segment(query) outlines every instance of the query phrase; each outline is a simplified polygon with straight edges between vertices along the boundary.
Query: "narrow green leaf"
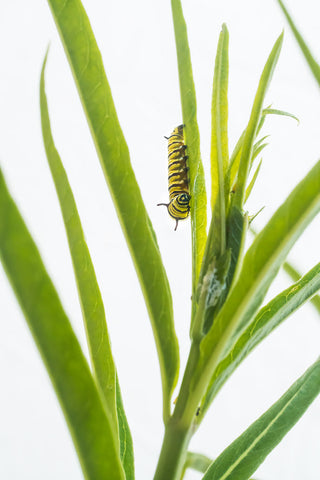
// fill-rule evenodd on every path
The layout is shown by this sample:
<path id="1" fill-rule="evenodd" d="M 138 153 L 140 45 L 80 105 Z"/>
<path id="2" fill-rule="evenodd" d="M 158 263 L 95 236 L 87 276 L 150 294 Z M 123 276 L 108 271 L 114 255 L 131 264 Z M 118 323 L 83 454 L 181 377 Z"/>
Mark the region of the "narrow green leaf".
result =
<path id="1" fill-rule="evenodd" d="M 229 158 L 228 147 L 228 70 L 229 66 L 228 61 L 228 50 L 229 36 L 227 28 L 223 23 L 219 39 L 216 56 L 214 74 L 212 94 L 211 126 L 211 207 L 214 211 L 214 206 L 218 200 L 221 223 L 221 240 L 222 250 L 221 254 L 223 254 L 225 247 L 225 214 L 227 207 L 227 200 L 229 196 L 229 186 L 225 184 L 227 174 Z"/>
<path id="2" fill-rule="evenodd" d="M 234 185 L 235 180 L 238 172 L 240 161 L 243 143 L 246 131 L 247 130 L 244 130 L 241 135 L 234 149 L 230 158 L 228 171 L 227 176 L 227 184 L 229 184 L 231 189 Z"/>
<path id="3" fill-rule="evenodd" d="M 293 266 L 292 264 L 287 261 L 283 263 L 283 267 L 284 271 L 290 276 L 293 281 L 295 281 L 299 280 L 302 276 Z M 320 314 L 320 296 L 318 295 L 314 295 L 310 300 L 313 305 L 316 309 L 319 314 Z"/>
<path id="4" fill-rule="evenodd" d="M 297 121 L 298 125 L 300 123 L 299 119 L 294 115 L 288 112 L 276 109 L 273 109 L 269 107 L 264 109 L 263 108 L 262 115 L 264 115 L 271 114 L 281 116 L 285 116 L 293 119 Z"/>
<path id="5" fill-rule="evenodd" d="M 199 274 L 206 241 L 206 225 L 207 221 L 206 212 L 206 195 L 204 173 L 200 153 L 200 139 L 196 113 L 196 98 L 193 78 L 190 52 L 188 44 L 187 30 L 184 18 L 180 0 L 171 0 L 178 64 L 183 121 L 185 125 L 186 144 L 188 145 L 188 162 L 189 168 L 191 193 L 192 197 L 191 206 L 192 248 L 192 298 L 195 298 L 196 286 Z"/>
<path id="6" fill-rule="evenodd" d="M 138 275 L 151 321 L 159 358 L 163 390 L 163 413 L 165 422 L 170 412 L 170 398 L 177 381 L 179 364 L 178 344 L 174 329 L 171 293 L 154 232 L 143 202 L 130 162 L 129 153 L 118 119 L 99 50 L 87 16 L 80 0 L 70 0 L 66 2 L 59 0 L 48 0 L 68 58 L 102 167 Z"/>
<path id="7" fill-rule="evenodd" d="M 273 74 L 274 69 L 278 60 L 283 40 L 283 32 L 277 40 L 270 54 L 262 73 L 252 109 L 248 125 L 246 131 L 243 143 L 239 168 L 235 193 L 233 198 L 234 204 L 238 206 L 241 210 L 245 194 L 248 172 L 250 167 L 253 145 L 259 125 L 264 99 Z"/>
<path id="8" fill-rule="evenodd" d="M 249 197 L 255 183 L 261 167 L 262 161 L 262 159 L 261 159 L 256 169 L 248 186 L 246 190 L 246 192 L 244 202 L 245 204 Z M 260 148 L 265 146 L 265 144 L 261 144 Z"/>
<path id="9" fill-rule="evenodd" d="M 228 103 L 227 95 L 228 85 L 228 30 L 223 24 L 219 39 L 215 63 L 212 97 L 211 155 L 212 207 L 213 211 L 198 283 L 197 296 L 197 313 L 191 325 L 191 338 L 196 339 L 198 335 L 202 336 L 204 332 L 211 324 L 213 320 L 213 315 L 220 307 L 220 302 L 217 296 L 223 293 L 227 271 L 225 269 L 226 265 L 230 266 L 230 251 L 227 250 L 226 213 L 229 198 L 228 171 Z M 212 288 L 214 289 L 215 305 L 211 304 L 210 298 Z M 202 308 L 209 309 L 204 320 L 202 314 Z M 201 300 L 201 308 L 199 309 L 200 296 Z M 208 300 L 211 305 L 208 307 Z"/>
<path id="10" fill-rule="evenodd" d="M 260 144 L 257 148 L 253 148 L 253 150 L 252 154 L 250 170 L 251 170 L 252 166 L 254 163 L 254 161 L 261 152 L 267 145 L 268 147 L 268 143 L 263 143 L 265 144 Z"/>
<path id="11" fill-rule="evenodd" d="M 316 80 L 320 87 L 320 66 L 315 60 L 309 48 L 304 40 L 302 36 L 296 27 L 289 13 L 284 4 L 281 0 L 277 0 L 280 6 L 287 19 L 293 33 L 298 43 L 307 62 Z"/>
<path id="12" fill-rule="evenodd" d="M 40 91 L 40 100 L 42 131 L 47 158 L 57 193 L 60 205 L 65 227 L 74 270 L 87 338 L 91 361 L 95 377 L 102 393 L 111 417 L 114 422 L 115 432 L 117 431 L 116 410 L 116 373 L 107 328 L 103 302 L 90 255 L 85 239 L 84 234 L 74 198 L 66 173 L 55 145 L 52 135 L 45 89 L 45 81 L 44 77 L 47 54 L 46 54 L 41 72 Z"/>
<path id="13" fill-rule="evenodd" d="M 260 147 L 263 143 L 270 135 L 267 135 L 263 137 L 257 141 L 254 145 L 253 150 L 253 154 L 255 154 L 255 153 Z M 266 142 L 264 145 L 268 145 Z"/>
<path id="14" fill-rule="evenodd" d="M 301 279 L 278 295 L 259 311 L 237 342 L 231 352 L 220 362 L 213 375 L 209 386 L 200 408 L 201 415 L 198 419 L 202 419 L 206 411 L 219 390 L 226 381 L 238 366 L 257 345 L 269 335 L 274 329 L 314 295 L 320 288 L 320 264 L 318 264 Z"/>
<path id="15" fill-rule="evenodd" d="M 42 130 L 47 157 L 59 200 L 67 235 L 81 305 L 91 361 L 95 378 L 102 394 L 103 399 L 110 414 L 110 419 L 113 423 L 115 435 L 120 438 L 120 445 L 126 442 L 126 438 L 130 437 L 129 426 L 124 429 L 123 424 L 126 419 L 121 400 L 116 402 L 121 390 L 116 383 L 116 370 L 112 354 L 107 327 L 103 302 L 90 255 L 85 239 L 80 219 L 70 185 L 58 152 L 55 147 L 52 135 L 45 91 L 45 82 L 44 78 L 47 54 L 42 67 L 40 86 L 40 99 Z M 121 422 L 122 429 L 117 425 Z M 125 434 L 125 440 L 121 436 Z"/>
<path id="16" fill-rule="evenodd" d="M 89 480 L 125 479 L 118 450 L 118 442 L 114 433 L 113 425 L 105 408 L 82 351 L 51 280 L 46 271 L 37 248 L 21 217 L 19 212 L 7 189 L 3 176 L 0 170 L 0 255 L 2 263 L 14 290 L 46 367 L 59 400 L 74 442 L 85 478 Z"/>
<path id="17" fill-rule="evenodd" d="M 243 214 L 237 207 L 233 206 L 232 205 L 228 216 L 227 229 L 227 246 L 231 251 L 231 265 L 228 273 L 226 294 L 228 293 L 233 282 L 235 282 L 241 270 L 245 244 L 248 227 L 248 213 Z"/>
<path id="18" fill-rule="evenodd" d="M 228 447 L 220 455 L 212 464 L 204 476 L 202 480 L 247 480 L 250 475 L 254 473 L 267 456 L 278 444 L 287 433 L 296 423 L 305 412 L 312 402 L 320 392 L 320 360 L 317 360 L 287 391 L 281 398 Z"/>
<path id="19" fill-rule="evenodd" d="M 116 387 L 117 409 L 119 429 L 120 445 L 120 456 L 123 466 L 125 472 L 126 480 L 134 480 L 134 460 L 133 443 L 131 434 L 125 413 L 123 405 L 121 393 L 119 384 L 118 377 L 116 377 Z"/>
<path id="20" fill-rule="evenodd" d="M 278 209 L 265 227 L 255 239 L 244 257 L 242 269 L 225 303 L 215 320 L 211 329 L 200 345 L 200 360 L 197 367 L 194 382 L 198 383 L 199 393 L 205 388 L 206 378 L 211 377 L 215 369 L 223 358 L 229 354 L 257 311 L 271 283 L 292 246 L 315 216 L 320 210 L 320 160 L 296 187 L 285 201 Z"/>
<path id="21" fill-rule="evenodd" d="M 285 261 L 282 266 L 284 270 L 290 277 L 294 282 L 297 282 L 302 276 L 302 274 L 296 270 L 296 269 L 290 262 L 286 261 Z M 316 309 L 319 314 L 320 312 L 320 296 L 318 295 L 314 295 L 310 300 Z M 253 235 L 256 237 L 257 233 L 255 230 L 252 226 L 250 226 L 250 230 Z"/>

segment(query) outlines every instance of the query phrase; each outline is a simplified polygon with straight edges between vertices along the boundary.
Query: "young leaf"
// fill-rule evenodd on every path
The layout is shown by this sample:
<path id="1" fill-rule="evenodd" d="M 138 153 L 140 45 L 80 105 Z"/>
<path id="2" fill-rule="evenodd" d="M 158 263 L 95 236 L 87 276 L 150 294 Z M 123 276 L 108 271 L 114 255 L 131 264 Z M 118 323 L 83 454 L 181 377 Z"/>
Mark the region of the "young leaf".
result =
<path id="1" fill-rule="evenodd" d="M 287 19 L 293 33 L 298 43 L 307 62 L 316 80 L 320 87 L 320 66 L 315 60 L 309 48 L 298 30 L 295 25 L 289 13 L 284 4 L 281 0 L 277 0 L 280 6 Z"/>
<path id="2" fill-rule="evenodd" d="M 291 428 L 294 426 L 320 392 L 320 360 L 317 360 L 287 391 L 281 398 L 228 447 L 219 456 L 212 464 L 204 476 L 202 480 L 247 480 L 250 475 L 254 473 L 267 456 L 277 445 Z"/>
<path id="3" fill-rule="evenodd" d="M 178 344 L 174 329 L 171 293 L 154 232 L 143 202 L 130 162 L 129 153 L 117 116 L 110 89 L 103 65 L 101 56 L 88 18 L 80 0 L 73 0 L 62 4 L 60 0 L 48 0 L 69 61 L 105 177 L 138 275 L 151 321 L 159 358 L 163 391 L 163 413 L 165 422 L 170 412 L 170 398 L 177 381 L 179 364 Z"/>
<path id="4" fill-rule="evenodd" d="M 202 263 L 196 297 L 198 305 L 197 313 L 191 324 L 190 336 L 194 339 L 203 335 L 204 331 L 211 325 L 214 314 L 220 306 L 220 302 L 216 294 L 225 290 L 226 266 L 230 267 L 230 253 L 227 249 L 226 226 L 226 213 L 228 206 L 229 192 L 228 161 L 228 104 L 227 94 L 228 84 L 228 30 L 223 24 L 219 39 L 215 63 L 212 97 L 211 155 L 211 181 L 212 185 L 211 194 L 212 217 Z M 203 300 L 199 308 L 200 295 L 207 305 L 205 297 L 207 288 L 211 289 L 213 285 L 209 286 L 208 280 L 211 276 L 217 288 L 215 288 L 215 304 L 209 306 L 209 316 L 203 321 L 202 314 Z M 220 276 L 221 271 L 225 272 Z"/>
<path id="5" fill-rule="evenodd" d="M 241 155 L 236 187 L 235 193 L 233 199 L 234 205 L 241 209 L 243 204 L 247 180 L 248 173 L 250 166 L 252 152 L 254 140 L 255 140 L 262 112 L 263 102 L 279 56 L 283 40 L 283 32 L 277 40 L 270 54 L 262 73 L 252 109 L 249 121 L 244 138 Z"/>
<path id="6" fill-rule="evenodd" d="M 228 48 L 229 36 L 227 28 L 225 24 L 223 24 L 219 39 L 215 63 L 212 96 L 212 108 L 211 112 L 212 116 L 211 127 L 211 207 L 214 212 L 214 206 L 218 201 L 221 223 L 221 237 L 222 250 L 221 254 L 223 254 L 225 247 L 225 214 L 227 207 L 227 200 L 229 196 L 229 186 L 225 184 L 227 174 L 229 158 L 228 147 Z"/>
<path id="7" fill-rule="evenodd" d="M 256 169 L 248 186 L 246 190 L 246 192 L 244 202 L 245 204 L 249 197 L 254 185 L 260 170 L 262 162 L 262 159 L 261 159 Z M 265 144 L 263 144 L 259 147 L 264 147 Z"/>
<path id="8" fill-rule="evenodd" d="M 200 407 L 200 411 L 199 420 L 201 420 L 212 401 L 222 386 L 238 366 L 257 345 L 269 335 L 274 329 L 314 295 L 320 288 L 320 264 L 318 264 L 302 278 L 287 289 L 282 292 L 273 299 L 259 311 L 237 342 L 229 355 L 222 360 L 216 369 L 213 375 L 205 396 Z"/>
<path id="9" fill-rule="evenodd" d="M 263 108 L 262 115 L 266 115 L 270 114 L 275 115 L 288 117 L 293 119 L 297 121 L 298 125 L 300 123 L 299 119 L 294 115 L 288 112 L 276 109 L 273 109 L 269 107 L 264 109 Z"/>
<path id="10" fill-rule="evenodd" d="M 199 131 L 196 114 L 196 99 L 188 41 L 186 24 L 184 19 L 180 0 L 171 0 L 178 64 L 183 121 L 185 125 L 185 131 L 186 143 L 188 146 L 188 159 L 192 200 L 191 207 L 192 241 L 192 298 L 195 299 L 195 292 L 206 241 L 206 225 L 207 221 L 206 216 L 206 197 L 204 173 L 200 153 L 200 142 Z"/>
<path id="11" fill-rule="evenodd" d="M 233 186 L 238 172 L 241 155 L 242 148 L 246 130 L 244 130 L 241 135 L 232 153 L 230 158 L 228 171 L 227 176 L 227 181 L 226 183 L 232 188 Z"/>
<path id="12" fill-rule="evenodd" d="M 118 441 L 110 418 L 96 386 L 82 351 L 51 280 L 46 271 L 37 248 L 19 212 L 6 187 L 3 175 L 0 170 L 0 257 L 44 362 L 59 400 L 78 454 L 85 478 L 89 480 L 125 479 L 119 454 Z"/>
<path id="13" fill-rule="evenodd" d="M 314 217 L 320 210 L 320 160 L 296 187 L 285 201 L 278 209 L 265 227 L 255 239 L 244 258 L 242 269 L 226 301 L 215 320 L 209 333 L 202 341 L 200 347 L 200 358 L 194 378 L 195 383 L 198 383 L 199 394 L 205 386 L 205 378 L 211 375 L 222 359 L 230 353 L 243 332 L 256 312 L 264 297 L 272 281 L 286 257 L 290 249 Z"/>

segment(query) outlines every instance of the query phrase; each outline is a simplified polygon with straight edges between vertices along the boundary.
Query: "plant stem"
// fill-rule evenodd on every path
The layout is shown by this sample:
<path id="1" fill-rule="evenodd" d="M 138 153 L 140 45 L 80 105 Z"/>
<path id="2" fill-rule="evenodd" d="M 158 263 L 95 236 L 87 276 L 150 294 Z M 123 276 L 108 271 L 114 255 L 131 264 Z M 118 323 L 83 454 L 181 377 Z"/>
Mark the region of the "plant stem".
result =
<path id="1" fill-rule="evenodd" d="M 190 383 L 199 358 L 199 343 L 192 342 L 187 364 L 176 406 L 174 411 L 166 426 L 162 447 L 155 475 L 153 480 L 180 480 L 186 456 L 187 448 L 193 432 L 193 424 L 195 417 L 195 413 L 198 405 L 198 401 L 190 391 Z"/>
<path id="2" fill-rule="evenodd" d="M 191 435 L 191 429 L 181 428 L 179 424 L 175 422 L 174 423 L 171 418 L 167 425 L 157 467 L 154 478 L 154 480 L 180 480 L 186 456 L 187 449 Z"/>

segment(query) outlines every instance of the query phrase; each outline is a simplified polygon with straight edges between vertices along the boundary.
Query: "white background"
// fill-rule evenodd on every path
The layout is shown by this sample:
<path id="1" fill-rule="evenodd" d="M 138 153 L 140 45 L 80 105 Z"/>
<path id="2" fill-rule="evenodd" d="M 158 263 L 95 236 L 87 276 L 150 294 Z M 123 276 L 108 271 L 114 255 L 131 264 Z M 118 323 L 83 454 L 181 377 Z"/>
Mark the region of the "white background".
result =
<path id="1" fill-rule="evenodd" d="M 151 329 L 137 279 L 104 180 L 64 53 L 46 1 L 12 0 L 1 4 L 0 29 L 1 60 L 0 93 L 0 159 L 9 186 L 37 243 L 81 344 L 86 352 L 84 331 L 62 219 L 42 144 L 38 96 L 40 71 L 47 44 L 51 42 L 46 77 L 48 101 L 54 137 L 73 189 L 102 292 L 126 410 L 135 445 L 136 479 L 152 479 L 162 438 L 160 377 Z M 269 147 L 263 152 L 263 166 L 248 208 L 251 214 L 265 206 L 254 225 L 260 229 L 290 191 L 319 158 L 319 90 L 302 57 L 276 2 L 184 0 L 183 5 L 188 30 L 197 96 L 203 162 L 209 178 L 210 113 L 213 64 L 221 24 L 226 21 L 230 34 L 229 138 L 231 150 L 246 124 L 261 71 L 274 42 L 284 27 L 286 32 L 282 51 L 265 104 L 291 112 L 299 117 L 300 123 L 281 117 L 268 117 L 263 134 L 271 134 Z M 176 329 L 181 347 L 181 364 L 185 364 L 189 343 L 188 336 L 190 305 L 190 221 L 180 223 L 177 232 L 173 231 L 174 223 L 157 203 L 167 199 L 167 145 L 163 137 L 182 121 L 170 1 L 86 0 L 84 4 L 100 47 L 121 125 L 129 146 L 132 162 L 142 194 L 155 229 L 173 293 Z M 81 480 L 82 473 L 61 411 L 37 350 L 4 273 L 0 269 L 0 305 L 2 314 L 0 344 L 1 393 L 0 404 L 0 479 L 58 479 Z M 238 435 L 277 399 L 319 355 L 320 320 L 310 305 L 305 305 L 250 355 L 219 394 L 204 423 L 191 444 L 191 449 L 215 457 Z M 320 402 L 318 398 L 301 420 L 267 459 L 254 476 L 261 480 L 318 480 L 320 476 Z M 315 0 L 288 0 L 289 7 L 315 53 L 319 42 L 319 3 Z M 303 273 L 319 261 L 319 216 L 292 250 L 290 257 Z M 267 298 L 289 286 L 288 277 L 280 273 Z M 188 480 L 200 478 L 199 474 L 189 471 Z"/>

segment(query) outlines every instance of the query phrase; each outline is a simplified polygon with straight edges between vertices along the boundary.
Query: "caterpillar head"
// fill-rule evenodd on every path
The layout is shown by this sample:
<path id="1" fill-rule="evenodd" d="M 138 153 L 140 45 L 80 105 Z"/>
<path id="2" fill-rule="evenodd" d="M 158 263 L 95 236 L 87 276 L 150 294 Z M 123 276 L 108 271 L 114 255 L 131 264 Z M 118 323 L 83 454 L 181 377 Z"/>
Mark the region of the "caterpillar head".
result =
<path id="1" fill-rule="evenodd" d="M 157 205 L 163 205 L 167 207 L 169 215 L 176 220 L 176 224 L 175 229 L 176 230 L 178 225 L 178 221 L 187 218 L 189 214 L 190 210 L 190 202 L 191 196 L 186 193 L 182 193 L 175 196 L 168 204 L 162 203 Z"/>
<path id="2" fill-rule="evenodd" d="M 190 210 L 190 206 L 189 205 L 191 197 L 189 194 L 184 193 L 177 195 L 175 198 L 178 204 L 182 206 L 187 206 L 188 208 L 188 210 Z"/>

